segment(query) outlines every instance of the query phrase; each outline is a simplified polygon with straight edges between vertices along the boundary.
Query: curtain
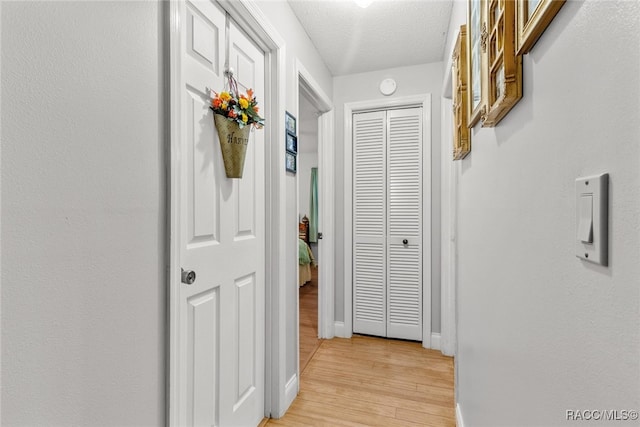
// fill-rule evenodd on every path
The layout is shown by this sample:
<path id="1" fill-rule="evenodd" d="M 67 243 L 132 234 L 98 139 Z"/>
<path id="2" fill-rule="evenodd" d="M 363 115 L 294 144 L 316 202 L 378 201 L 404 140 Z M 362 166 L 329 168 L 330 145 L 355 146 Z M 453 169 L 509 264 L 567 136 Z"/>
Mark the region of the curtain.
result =
<path id="1" fill-rule="evenodd" d="M 310 202 L 309 233 L 309 241 L 312 242 L 317 243 L 318 227 L 318 189 L 317 180 L 318 168 L 312 168 L 311 171 Z"/>

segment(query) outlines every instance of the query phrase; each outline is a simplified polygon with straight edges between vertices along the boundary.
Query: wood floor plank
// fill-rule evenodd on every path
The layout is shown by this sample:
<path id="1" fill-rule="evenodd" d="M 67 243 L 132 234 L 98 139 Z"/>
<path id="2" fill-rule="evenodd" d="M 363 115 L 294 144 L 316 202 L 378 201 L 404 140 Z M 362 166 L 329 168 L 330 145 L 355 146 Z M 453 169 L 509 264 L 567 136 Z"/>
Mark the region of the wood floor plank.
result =
<path id="1" fill-rule="evenodd" d="M 395 417 L 396 413 L 396 408 L 393 406 L 365 400 L 355 399 L 346 400 L 342 398 L 338 397 L 334 394 L 330 394 L 308 390 L 299 392 L 298 399 L 308 400 L 314 402 L 322 403 L 343 408 L 364 411 L 376 415 L 391 417 Z"/>
<path id="2" fill-rule="evenodd" d="M 414 411 L 406 409 L 398 408 L 396 416 L 399 419 L 414 422 L 419 422 L 424 425 L 436 427 L 455 427 L 455 412 L 452 407 L 450 416 L 439 416 L 418 411 Z"/>
<path id="3" fill-rule="evenodd" d="M 282 426 L 402 426 L 454 427 L 455 421 L 453 372 L 453 359 L 432 350 L 423 349 L 419 343 L 355 336 L 351 339 L 323 340 L 300 377 L 300 393 L 283 418 L 279 420 L 269 420 L 267 425 Z"/>
<path id="4" fill-rule="evenodd" d="M 383 426 L 392 427 L 406 427 L 420 425 L 407 420 L 399 420 L 394 417 L 386 417 L 351 408 L 346 408 L 340 407 L 330 404 L 300 399 L 296 399 L 294 405 L 289 409 L 296 413 L 307 414 L 313 414 L 313 416 L 321 417 L 327 421 L 338 423 L 348 423 L 344 425 L 352 425 L 356 426 L 363 425 Z"/>
<path id="5" fill-rule="evenodd" d="M 299 344 L 300 364 L 300 371 L 303 372 L 316 351 L 319 347 L 322 340 L 318 338 L 318 267 L 311 267 L 311 281 L 299 288 L 299 315 L 300 319 L 299 328 L 299 334 L 300 340 Z"/>
<path id="6" fill-rule="evenodd" d="M 354 401 L 362 401 L 379 405 L 390 406 L 399 409 L 404 409 L 416 411 L 439 416 L 447 417 L 453 409 L 453 391 L 449 398 L 438 403 L 429 402 L 422 399 L 418 401 L 395 397 L 388 394 L 365 390 L 359 390 L 332 386 L 325 383 L 307 381 L 304 389 L 311 393 L 320 394 L 329 394 L 334 396 L 349 405 Z"/>

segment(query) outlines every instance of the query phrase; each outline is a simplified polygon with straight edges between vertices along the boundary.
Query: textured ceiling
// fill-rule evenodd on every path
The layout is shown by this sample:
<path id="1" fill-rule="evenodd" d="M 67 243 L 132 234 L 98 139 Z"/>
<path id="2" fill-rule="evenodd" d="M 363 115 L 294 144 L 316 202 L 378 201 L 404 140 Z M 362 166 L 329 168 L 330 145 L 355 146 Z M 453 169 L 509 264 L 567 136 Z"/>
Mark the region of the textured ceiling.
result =
<path id="1" fill-rule="evenodd" d="M 360 7 L 352 0 L 288 0 L 291 7 L 327 65 L 334 76 L 442 61 L 445 41 L 452 7 L 452 0 L 375 0 L 366 10 Z"/>

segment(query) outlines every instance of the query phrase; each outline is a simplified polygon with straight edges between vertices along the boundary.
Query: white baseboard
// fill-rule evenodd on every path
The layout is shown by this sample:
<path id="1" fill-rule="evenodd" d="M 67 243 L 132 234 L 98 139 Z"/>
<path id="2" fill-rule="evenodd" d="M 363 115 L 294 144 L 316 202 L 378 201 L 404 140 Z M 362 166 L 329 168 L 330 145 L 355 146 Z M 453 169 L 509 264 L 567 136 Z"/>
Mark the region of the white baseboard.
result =
<path id="1" fill-rule="evenodd" d="M 334 324 L 334 334 L 336 337 L 345 338 L 350 338 L 351 334 L 347 335 L 344 322 L 338 321 L 337 320 Z"/>
<path id="2" fill-rule="evenodd" d="M 435 350 L 441 350 L 441 334 L 439 333 L 433 333 L 432 331 L 431 338 L 431 348 Z"/>
<path id="3" fill-rule="evenodd" d="M 285 411 L 283 411 L 283 416 L 295 399 L 298 393 L 298 378 L 295 373 L 287 383 L 285 387 Z"/>
<path id="4" fill-rule="evenodd" d="M 464 423 L 463 421 L 461 408 L 459 403 L 457 403 L 456 406 L 456 427 L 464 427 Z"/>

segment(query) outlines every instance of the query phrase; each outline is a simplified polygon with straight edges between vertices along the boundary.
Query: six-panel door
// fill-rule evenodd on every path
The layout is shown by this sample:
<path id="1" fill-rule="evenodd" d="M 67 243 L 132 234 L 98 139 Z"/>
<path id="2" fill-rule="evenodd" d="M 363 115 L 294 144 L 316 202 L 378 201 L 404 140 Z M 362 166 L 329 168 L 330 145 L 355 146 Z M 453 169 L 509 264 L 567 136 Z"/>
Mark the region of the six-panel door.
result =
<path id="1" fill-rule="evenodd" d="M 225 14 L 214 1 L 189 1 L 181 4 L 182 51 L 181 70 L 181 204 L 181 267 L 197 272 L 193 285 L 180 284 L 180 377 L 179 418 L 182 426 L 238 426 L 257 425 L 264 415 L 265 300 L 264 133 L 258 130 L 251 133 L 242 179 L 230 179 L 226 177 L 210 104 L 209 88 L 218 91 L 225 89 L 224 67 L 226 59 L 234 70 L 240 92 L 252 87 L 260 105 L 264 107 L 264 55 Z"/>

